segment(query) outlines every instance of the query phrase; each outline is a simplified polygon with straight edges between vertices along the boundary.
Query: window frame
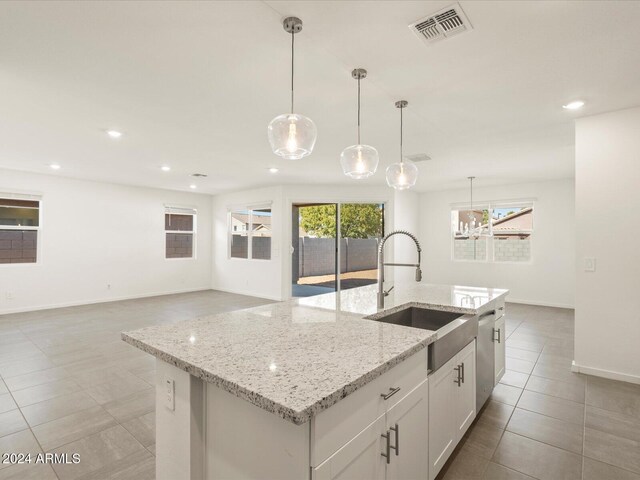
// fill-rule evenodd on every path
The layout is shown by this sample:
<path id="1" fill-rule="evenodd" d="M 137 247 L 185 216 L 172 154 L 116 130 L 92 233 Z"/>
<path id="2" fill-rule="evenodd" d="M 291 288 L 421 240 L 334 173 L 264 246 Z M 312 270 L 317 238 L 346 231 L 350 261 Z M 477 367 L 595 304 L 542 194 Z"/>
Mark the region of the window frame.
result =
<path id="1" fill-rule="evenodd" d="M 489 221 L 488 234 L 480 236 L 486 240 L 486 255 L 485 259 L 459 259 L 455 258 L 455 232 L 452 220 L 449 228 L 451 228 L 450 235 L 451 240 L 450 251 L 450 258 L 452 262 L 469 263 L 478 263 L 503 265 L 507 264 L 525 265 L 533 263 L 533 243 L 535 215 L 535 201 L 531 199 L 488 201 L 478 202 L 479 206 L 474 206 L 474 210 L 479 209 L 488 210 L 489 218 L 493 218 L 493 213 L 495 209 L 511 208 L 532 208 L 532 227 L 530 230 L 524 229 L 519 231 L 527 234 L 529 241 L 529 258 L 523 261 L 495 260 L 496 233 L 493 228 L 493 223 Z M 450 220 L 452 212 L 471 208 L 468 204 L 452 204 L 450 210 Z"/>
<path id="2" fill-rule="evenodd" d="M 273 226 L 271 229 L 271 234 L 270 238 L 272 239 L 269 251 L 269 258 L 253 258 L 253 252 L 254 224 L 253 219 L 254 215 L 253 211 L 270 209 L 271 215 L 270 217 L 273 221 L 273 210 L 271 201 L 257 204 L 229 206 L 227 208 L 227 257 L 229 260 L 248 261 L 255 261 L 264 262 L 273 260 Z M 246 233 L 247 239 L 247 257 L 234 257 L 231 253 L 234 232 L 236 235 Z M 246 230 L 233 230 L 233 214 L 246 211 L 248 216 L 248 226 Z"/>
<path id="3" fill-rule="evenodd" d="M 189 207 L 172 205 L 165 205 L 164 208 L 163 222 L 164 228 L 164 259 L 168 261 L 179 260 L 197 260 L 197 221 L 198 219 L 197 208 L 193 207 Z M 192 234 L 192 255 L 188 257 L 167 257 L 167 234 Z M 167 214 L 184 215 L 191 215 L 193 218 L 192 230 L 166 230 L 165 219 Z"/>
<path id="4" fill-rule="evenodd" d="M 0 225 L 0 230 L 32 231 L 36 231 L 36 262 L 12 263 L 0 263 L 0 267 L 30 267 L 42 265 L 42 249 L 43 227 L 43 200 L 41 195 L 31 194 L 25 194 L 5 192 L 0 192 L 0 199 L 38 202 L 38 226 Z M 22 207 L 25 208 L 33 208 L 31 207 Z"/>

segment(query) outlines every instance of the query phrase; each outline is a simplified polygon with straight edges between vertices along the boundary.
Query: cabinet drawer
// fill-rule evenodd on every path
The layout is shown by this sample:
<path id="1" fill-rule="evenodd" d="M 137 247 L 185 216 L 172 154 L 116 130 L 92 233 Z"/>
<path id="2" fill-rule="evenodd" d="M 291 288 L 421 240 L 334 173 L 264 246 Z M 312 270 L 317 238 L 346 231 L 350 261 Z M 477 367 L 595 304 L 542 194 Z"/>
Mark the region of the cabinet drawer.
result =
<path id="1" fill-rule="evenodd" d="M 423 349 L 338 402 L 326 410 L 322 411 L 311 420 L 311 467 L 317 466 L 325 460 L 413 390 L 417 385 L 427 377 L 427 349 Z M 388 395 L 387 399 L 382 398 L 384 394 Z"/>

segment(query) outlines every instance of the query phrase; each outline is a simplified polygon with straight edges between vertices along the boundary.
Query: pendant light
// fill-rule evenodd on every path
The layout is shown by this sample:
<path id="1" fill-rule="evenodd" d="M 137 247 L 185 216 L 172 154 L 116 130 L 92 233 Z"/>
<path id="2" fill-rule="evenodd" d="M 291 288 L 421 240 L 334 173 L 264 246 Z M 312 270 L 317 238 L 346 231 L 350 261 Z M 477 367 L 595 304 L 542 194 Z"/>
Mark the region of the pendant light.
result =
<path id="1" fill-rule="evenodd" d="M 468 177 L 470 184 L 470 208 L 468 216 L 469 222 L 465 226 L 465 231 L 469 238 L 478 238 L 479 234 L 476 230 L 476 221 L 473 208 L 473 180 L 476 178 L 473 176 Z"/>
<path id="2" fill-rule="evenodd" d="M 361 68 L 357 68 L 352 71 L 352 77 L 357 80 L 358 87 L 357 88 L 358 97 L 357 106 L 357 144 L 348 147 L 343 150 L 340 157 L 341 166 L 345 175 L 355 179 L 361 179 L 366 178 L 372 175 L 376 172 L 379 161 L 379 156 L 377 150 L 371 146 L 361 144 L 360 137 L 360 94 L 361 90 L 360 83 L 367 75 L 367 71 Z"/>
<path id="3" fill-rule="evenodd" d="M 468 218 L 468 223 L 465 224 L 463 221 L 460 221 L 460 231 L 464 233 L 468 238 L 472 238 L 476 239 L 482 236 L 491 236 L 492 234 L 490 228 L 488 233 L 483 233 L 482 220 L 478 223 L 476 220 L 473 207 L 473 182 L 476 177 L 474 176 L 467 177 L 470 183 L 470 204 Z"/>
<path id="4" fill-rule="evenodd" d="M 268 127 L 268 137 L 273 152 L 280 157 L 291 160 L 297 160 L 309 155 L 313 151 L 317 136 L 317 130 L 313 121 L 307 117 L 294 113 L 294 35 L 302 30 L 302 21 L 296 17 L 284 18 L 283 25 L 284 30 L 291 34 L 291 109 L 290 113 L 279 115 L 272 120 Z"/>
<path id="5" fill-rule="evenodd" d="M 396 108 L 400 108 L 400 162 L 390 165 L 386 170 L 386 176 L 387 184 L 397 190 L 405 190 L 414 186 L 417 180 L 418 170 L 416 166 L 412 161 L 403 159 L 403 109 L 407 107 L 408 101 L 402 100 L 395 103 Z"/>

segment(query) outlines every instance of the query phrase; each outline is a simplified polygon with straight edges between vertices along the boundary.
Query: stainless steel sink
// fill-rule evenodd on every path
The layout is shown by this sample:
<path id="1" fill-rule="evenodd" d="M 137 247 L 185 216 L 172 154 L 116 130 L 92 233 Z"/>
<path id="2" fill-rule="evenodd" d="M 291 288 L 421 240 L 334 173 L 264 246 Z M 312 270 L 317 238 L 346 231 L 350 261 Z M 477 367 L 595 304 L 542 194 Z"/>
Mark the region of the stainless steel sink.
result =
<path id="1" fill-rule="evenodd" d="M 478 317 L 473 315 L 442 311 L 416 307 L 407 308 L 378 318 L 368 318 L 381 322 L 435 331 L 437 335 L 436 341 L 428 346 L 428 368 L 432 371 L 436 370 L 454 356 L 478 335 Z"/>

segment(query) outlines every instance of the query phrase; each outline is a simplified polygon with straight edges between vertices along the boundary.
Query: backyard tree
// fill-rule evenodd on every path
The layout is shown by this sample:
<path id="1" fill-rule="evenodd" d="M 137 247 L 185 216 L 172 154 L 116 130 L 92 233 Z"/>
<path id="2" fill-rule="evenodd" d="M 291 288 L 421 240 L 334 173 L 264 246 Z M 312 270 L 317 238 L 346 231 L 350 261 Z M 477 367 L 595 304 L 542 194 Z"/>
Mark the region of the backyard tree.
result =
<path id="1" fill-rule="evenodd" d="M 341 233 L 343 238 L 362 238 L 379 237 L 382 233 L 382 207 L 377 204 L 342 204 L 341 209 Z M 318 237 L 336 237 L 336 205 L 319 205 L 317 206 L 309 206 L 300 208 L 300 226 L 310 235 Z"/>

